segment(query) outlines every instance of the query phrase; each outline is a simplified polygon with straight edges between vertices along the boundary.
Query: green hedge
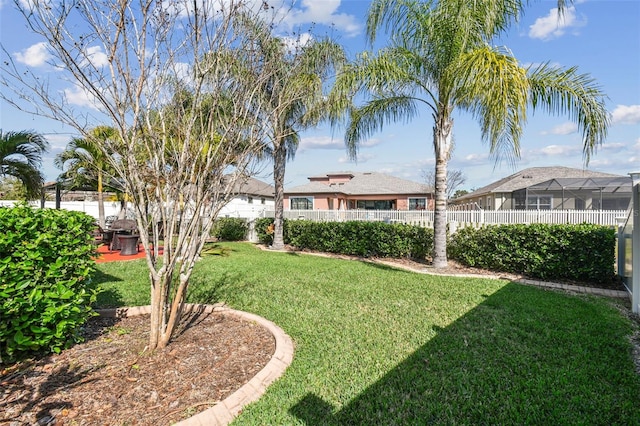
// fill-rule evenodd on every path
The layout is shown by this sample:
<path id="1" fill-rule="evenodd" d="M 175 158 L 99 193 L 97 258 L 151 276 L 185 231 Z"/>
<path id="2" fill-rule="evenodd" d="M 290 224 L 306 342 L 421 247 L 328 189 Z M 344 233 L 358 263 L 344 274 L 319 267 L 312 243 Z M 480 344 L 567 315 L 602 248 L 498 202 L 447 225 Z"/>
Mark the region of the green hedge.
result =
<path id="1" fill-rule="evenodd" d="M 381 222 L 361 222 L 357 221 L 343 222 L 315 222 L 303 220 L 285 220 L 284 229 L 284 242 L 297 248 L 334 253 L 370 257 L 386 257 L 424 259 L 433 250 L 433 230 L 416 226 L 400 224 L 388 224 Z M 267 229 L 274 219 L 267 219 L 256 220 L 256 229 L 259 241 L 268 244 L 272 241 Z"/>
<path id="2" fill-rule="evenodd" d="M 78 339 L 79 328 L 93 313 L 90 306 L 95 300 L 97 291 L 88 289 L 87 284 L 95 268 L 93 239 L 91 235 L 95 219 L 81 212 L 45 209 L 33 209 L 27 206 L 18 206 L 13 208 L 0 207 L 0 362 L 12 361 L 35 352 L 46 351 L 58 352 Z"/>
<path id="3" fill-rule="evenodd" d="M 248 230 L 248 226 L 246 220 L 241 218 L 218 218 L 212 228 L 211 235 L 221 241 L 242 241 L 246 240 Z"/>
<path id="4" fill-rule="evenodd" d="M 480 267 L 498 271 L 520 273 L 532 277 L 546 280 L 561 279 L 605 283 L 614 279 L 615 231 L 607 227 L 589 224 L 571 225 L 529 224 L 531 225 L 511 225 L 485 226 L 478 229 L 470 227 L 461 229 L 452 237 L 448 247 L 449 258 L 457 260 L 466 265 Z"/>
<path id="5" fill-rule="evenodd" d="M 255 230 L 258 238 L 258 242 L 262 244 L 272 244 L 272 235 L 268 234 L 267 230 L 270 225 L 274 223 L 274 218 L 260 218 L 255 220 Z M 285 236 L 284 234 L 285 243 L 287 240 L 286 236 L 287 224 L 288 220 L 285 220 L 284 228 Z"/>

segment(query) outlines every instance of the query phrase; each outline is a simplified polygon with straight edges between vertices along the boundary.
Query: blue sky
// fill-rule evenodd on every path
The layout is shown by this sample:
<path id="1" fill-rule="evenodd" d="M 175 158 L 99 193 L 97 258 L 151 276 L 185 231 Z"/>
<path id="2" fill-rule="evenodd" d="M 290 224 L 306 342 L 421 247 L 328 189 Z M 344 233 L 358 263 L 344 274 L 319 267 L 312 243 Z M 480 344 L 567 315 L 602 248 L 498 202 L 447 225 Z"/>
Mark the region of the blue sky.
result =
<path id="1" fill-rule="evenodd" d="M 588 169 L 624 175 L 640 169 L 640 0 L 599 0 L 577 1 L 566 12 L 564 20 L 558 21 L 555 10 L 556 0 L 533 1 L 520 23 L 495 44 L 508 46 L 523 65 L 548 62 L 565 67 L 578 66 L 580 72 L 592 74 L 608 97 L 607 105 L 612 121 L 608 138 L 591 159 Z M 326 126 L 304 132 L 295 159 L 287 164 L 285 188 L 306 183 L 307 177 L 334 171 L 377 171 L 416 181 L 423 181 L 424 170 L 432 170 L 434 162 L 432 147 L 432 121 L 429 113 L 425 111 L 410 123 L 388 126 L 362 144 L 357 162 L 349 161 L 344 147 L 342 129 L 333 130 Z M 530 115 L 522 140 L 521 159 L 514 164 L 504 162 L 496 164 L 489 156 L 489 148 L 481 143 L 479 125 L 467 114 L 461 112 L 455 116 L 454 135 L 456 143 L 449 168 L 462 170 L 468 181 L 461 188 L 477 188 L 524 168 L 539 166 L 554 166 L 583 167 L 581 138 L 574 125 L 565 117 L 542 114 Z M 319 34 L 331 33 L 352 56 L 367 48 L 363 34 L 369 1 L 349 0 L 302 0 L 285 16 L 283 30 L 308 29 L 314 22 L 314 32 Z M 18 61 L 45 72 L 46 51 L 35 36 L 29 33 L 19 15 L 14 11 L 10 0 L 0 0 L 2 47 Z M 4 131 L 32 129 L 45 135 L 52 147 L 43 167 L 48 180 L 54 180 L 60 171 L 53 167 L 52 160 L 73 136 L 66 128 L 56 122 L 22 113 L 0 100 L 0 127 Z M 270 183 L 270 166 L 266 166 L 259 178 Z"/>

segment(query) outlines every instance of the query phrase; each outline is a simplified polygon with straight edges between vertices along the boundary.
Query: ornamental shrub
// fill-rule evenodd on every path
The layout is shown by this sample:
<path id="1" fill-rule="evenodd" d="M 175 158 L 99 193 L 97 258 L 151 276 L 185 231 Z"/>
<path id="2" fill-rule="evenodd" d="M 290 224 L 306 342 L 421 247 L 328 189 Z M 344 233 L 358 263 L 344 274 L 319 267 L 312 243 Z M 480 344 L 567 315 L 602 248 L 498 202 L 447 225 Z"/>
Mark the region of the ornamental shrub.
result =
<path id="1" fill-rule="evenodd" d="M 342 254 L 369 257 L 383 257 L 425 259 L 433 248 L 433 233 L 431 229 L 411 225 L 399 224 L 389 224 L 382 222 L 365 222 L 359 221 L 337 222 L 315 222 L 300 220 L 287 221 L 285 228 L 285 242 L 301 249 L 307 249 Z"/>
<path id="2" fill-rule="evenodd" d="M 259 243 L 264 244 L 272 244 L 272 235 L 268 233 L 268 227 L 274 223 L 274 218 L 259 218 L 255 220 L 255 228 Z M 284 231 L 286 232 L 287 222 L 285 219 L 285 227 Z M 287 241 L 286 236 L 285 238 L 285 244 Z"/>
<path id="3" fill-rule="evenodd" d="M 93 313 L 91 305 L 96 299 L 97 290 L 88 288 L 90 278 L 95 268 L 93 239 L 91 235 L 95 219 L 81 212 L 46 209 L 33 209 L 25 205 L 10 208 L 0 207 L 0 362 L 10 362 L 36 352 L 46 351 L 59 353 L 62 349 L 79 340 L 79 329 Z"/>
<path id="4" fill-rule="evenodd" d="M 244 241 L 246 238 L 248 230 L 248 226 L 246 220 L 241 218 L 218 218 L 212 228 L 211 235 L 221 241 Z"/>
<path id="5" fill-rule="evenodd" d="M 425 259 L 433 250 L 433 230 L 417 226 L 401 224 L 389 224 L 382 222 L 349 221 L 345 222 L 316 222 L 305 220 L 285 220 L 283 232 L 285 244 L 289 244 L 299 249 L 306 249 L 341 254 L 369 257 L 383 257 Z M 273 236 L 268 233 L 269 226 L 274 222 L 274 218 L 262 218 L 256 220 L 256 230 L 259 242 L 265 244 L 270 244 Z"/>
<path id="6" fill-rule="evenodd" d="M 550 280 L 556 279 L 608 283 L 614 279 L 615 245 L 615 231 L 608 227 L 590 224 L 570 225 L 530 224 L 528 225 L 502 225 L 486 226 L 477 229 L 471 227 L 463 228 L 453 235 L 448 246 L 448 256 L 466 265 L 480 267 L 497 271 L 520 273 L 535 278 Z"/>

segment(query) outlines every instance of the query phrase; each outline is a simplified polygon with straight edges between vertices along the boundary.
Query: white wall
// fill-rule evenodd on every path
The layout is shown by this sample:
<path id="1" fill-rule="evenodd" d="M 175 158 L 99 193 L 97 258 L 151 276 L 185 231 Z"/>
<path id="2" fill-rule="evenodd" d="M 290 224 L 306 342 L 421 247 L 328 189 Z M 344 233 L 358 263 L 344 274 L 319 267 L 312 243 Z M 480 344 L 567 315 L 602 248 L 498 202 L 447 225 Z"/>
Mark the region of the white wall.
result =
<path id="1" fill-rule="evenodd" d="M 275 207 L 275 200 L 266 198 L 263 205 L 260 197 L 253 197 L 252 202 L 250 204 L 248 197 L 244 195 L 235 198 L 220 211 L 219 217 L 235 217 L 251 219 L 261 217 L 262 212 L 266 210 L 273 211 Z"/>
<path id="2" fill-rule="evenodd" d="M 273 212 L 275 203 L 273 199 L 266 199 L 263 205 L 260 197 L 254 197 L 251 204 L 247 196 L 241 196 L 234 199 L 220 211 L 219 217 L 237 217 L 251 219 L 260 218 L 262 213 L 265 209 Z M 98 219 L 98 201 L 66 201 L 60 203 L 61 209 L 84 212 Z M 105 217 L 118 214 L 120 206 L 119 202 L 105 202 Z M 12 206 L 20 201 L 0 200 L 0 206 Z M 55 208 L 55 201 L 45 201 L 45 208 Z M 32 201 L 29 204 L 36 208 L 40 208 L 40 201 Z"/>
<path id="3" fill-rule="evenodd" d="M 67 201 L 59 203 L 62 210 L 63 209 L 74 211 L 82 211 L 98 219 L 98 201 Z M 104 202 L 105 216 L 117 215 L 120 209 L 120 202 Z M 15 204 L 20 202 L 18 201 L 0 200 L 0 206 L 12 206 Z M 45 208 L 55 208 L 55 201 L 45 201 Z M 41 204 L 40 201 L 32 201 L 28 203 L 34 207 L 39 208 Z"/>

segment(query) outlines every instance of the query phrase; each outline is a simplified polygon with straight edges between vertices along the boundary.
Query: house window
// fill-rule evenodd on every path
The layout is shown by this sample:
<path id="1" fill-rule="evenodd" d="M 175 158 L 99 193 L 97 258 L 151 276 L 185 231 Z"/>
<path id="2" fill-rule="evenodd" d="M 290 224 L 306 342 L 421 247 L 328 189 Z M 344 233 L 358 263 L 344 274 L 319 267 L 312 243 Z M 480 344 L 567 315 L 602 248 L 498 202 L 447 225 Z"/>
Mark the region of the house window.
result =
<path id="1" fill-rule="evenodd" d="M 393 209 L 393 201 L 389 200 L 358 200 L 356 209 L 373 210 L 389 210 Z"/>
<path id="2" fill-rule="evenodd" d="M 426 198 L 409 198 L 409 210 L 425 210 L 426 208 Z"/>
<path id="3" fill-rule="evenodd" d="M 248 197 L 248 204 L 253 204 L 253 197 L 249 196 Z"/>
<path id="4" fill-rule="evenodd" d="M 313 210 L 313 197 L 290 197 L 290 210 Z"/>
<path id="5" fill-rule="evenodd" d="M 552 196 L 529 196 L 527 199 L 527 210 L 552 210 Z"/>
<path id="6" fill-rule="evenodd" d="M 265 198 L 261 198 L 261 204 L 263 204 L 263 206 L 266 202 Z"/>

